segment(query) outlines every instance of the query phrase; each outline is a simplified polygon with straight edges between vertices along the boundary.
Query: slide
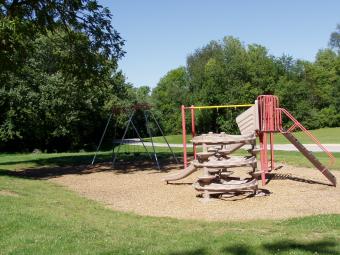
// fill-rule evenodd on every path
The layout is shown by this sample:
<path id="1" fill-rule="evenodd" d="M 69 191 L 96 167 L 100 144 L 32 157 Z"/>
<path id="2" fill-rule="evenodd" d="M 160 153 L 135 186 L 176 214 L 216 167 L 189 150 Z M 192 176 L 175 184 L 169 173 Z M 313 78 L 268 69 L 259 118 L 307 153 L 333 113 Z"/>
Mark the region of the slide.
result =
<path id="1" fill-rule="evenodd" d="M 192 164 L 191 163 L 188 167 L 181 171 L 180 172 L 180 173 L 173 175 L 169 176 L 164 179 L 162 179 L 168 183 L 170 181 L 174 181 L 182 179 L 188 176 L 197 170 L 197 168 Z"/>
<path id="2" fill-rule="evenodd" d="M 336 186 L 336 178 L 327 168 L 327 167 L 322 164 L 305 146 L 299 142 L 293 134 L 289 133 L 283 133 L 283 134 L 300 152 L 317 168 L 334 186 Z"/>

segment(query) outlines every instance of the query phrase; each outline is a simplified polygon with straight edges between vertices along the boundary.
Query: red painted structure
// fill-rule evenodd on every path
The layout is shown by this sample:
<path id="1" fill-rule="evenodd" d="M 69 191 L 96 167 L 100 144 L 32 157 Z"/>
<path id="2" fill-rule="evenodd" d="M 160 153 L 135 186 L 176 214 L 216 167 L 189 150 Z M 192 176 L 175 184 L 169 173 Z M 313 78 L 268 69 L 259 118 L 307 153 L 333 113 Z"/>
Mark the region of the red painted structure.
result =
<path id="1" fill-rule="evenodd" d="M 291 133 L 294 129 L 298 128 L 302 131 L 314 141 L 319 147 L 323 151 L 327 154 L 330 160 L 331 165 L 336 161 L 332 153 L 327 150 L 313 134 L 309 131 L 285 109 L 279 107 L 279 101 L 278 97 L 271 95 L 262 95 L 257 98 L 259 110 L 259 129 L 258 134 L 260 142 L 261 173 L 262 184 L 265 185 L 266 181 L 266 175 L 269 171 L 274 169 L 274 164 L 273 133 L 278 132 L 284 134 Z M 285 131 L 282 125 L 282 116 L 285 116 L 294 123 L 294 124 Z M 271 155 L 270 160 L 271 164 L 269 166 L 268 154 L 267 141 L 267 137 L 268 133 L 270 135 L 270 139 Z"/>
<path id="2" fill-rule="evenodd" d="M 257 136 L 259 137 L 260 145 L 260 154 L 261 174 L 262 184 L 266 185 L 266 174 L 275 169 L 274 148 L 274 133 L 281 133 L 297 147 L 335 186 L 336 184 L 336 179 L 317 159 L 310 155 L 305 155 L 309 153 L 302 144 L 294 141 L 290 133 L 297 128 L 298 128 L 313 140 L 319 147 L 323 151 L 327 154 L 330 160 L 330 166 L 334 163 L 335 159 L 331 152 L 328 151 L 313 134 L 309 131 L 285 109 L 279 107 L 279 101 L 278 97 L 271 95 L 261 95 L 257 97 L 258 109 L 259 130 L 257 130 Z M 181 106 L 182 118 L 182 129 L 183 149 L 184 167 L 188 167 L 187 156 L 186 129 L 186 110 L 190 108 L 191 116 L 191 127 L 192 137 L 196 136 L 195 127 L 195 109 L 227 108 L 248 107 L 253 105 L 247 104 L 242 105 L 207 106 L 198 107 L 192 106 L 189 107 Z M 289 120 L 293 122 L 293 125 L 286 130 L 282 127 L 282 116 L 286 116 Z M 194 158 L 196 159 L 196 147 L 193 145 Z M 268 149 L 268 135 L 269 139 L 270 153 Z"/>

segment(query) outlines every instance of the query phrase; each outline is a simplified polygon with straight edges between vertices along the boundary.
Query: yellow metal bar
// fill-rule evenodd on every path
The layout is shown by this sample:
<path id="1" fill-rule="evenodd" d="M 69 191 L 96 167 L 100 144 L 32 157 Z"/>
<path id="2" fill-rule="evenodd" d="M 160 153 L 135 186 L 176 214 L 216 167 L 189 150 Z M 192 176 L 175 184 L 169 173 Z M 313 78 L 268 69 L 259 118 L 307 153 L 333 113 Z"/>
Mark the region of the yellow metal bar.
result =
<path id="1" fill-rule="evenodd" d="M 211 109 L 228 108 L 233 108 L 250 107 L 254 105 L 255 104 L 239 104 L 237 105 L 225 105 L 209 106 L 200 106 L 188 107 L 185 108 L 189 109 Z"/>

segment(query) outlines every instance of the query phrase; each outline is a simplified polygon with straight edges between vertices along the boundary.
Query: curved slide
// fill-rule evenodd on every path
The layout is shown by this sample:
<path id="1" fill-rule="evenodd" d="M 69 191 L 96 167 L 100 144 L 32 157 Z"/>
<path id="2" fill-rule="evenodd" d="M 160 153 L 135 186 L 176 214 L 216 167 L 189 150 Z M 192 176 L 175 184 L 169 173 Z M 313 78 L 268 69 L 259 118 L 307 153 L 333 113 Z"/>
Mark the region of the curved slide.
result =
<path id="1" fill-rule="evenodd" d="M 174 181 L 182 179 L 188 176 L 197 170 L 197 168 L 193 165 L 195 164 L 190 164 L 190 165 L 179 173 L 174 175 L 169 176 L 163 179 L 165 181 L 168 183 L 170 181 Z"/>

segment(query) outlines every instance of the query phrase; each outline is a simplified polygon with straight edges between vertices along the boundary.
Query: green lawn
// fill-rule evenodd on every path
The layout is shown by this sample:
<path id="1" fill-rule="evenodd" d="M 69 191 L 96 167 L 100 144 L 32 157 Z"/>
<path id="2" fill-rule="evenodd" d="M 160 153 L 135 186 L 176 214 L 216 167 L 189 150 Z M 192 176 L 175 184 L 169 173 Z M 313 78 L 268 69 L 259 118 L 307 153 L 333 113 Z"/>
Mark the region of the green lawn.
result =
<path id="1" fill-rule="evenodd" d="M 328 144 L 340 144 L 340 129 L 339 127 L 337 128 L 324 128 L 310 131 L 321 143 Z M 294 134 L 300 141 L 300 142 L 308 144 L 313 144 L 314 142 L 306 135 L 302 132 L 295 132 Z M 288 144 L 289 142 L 283 135 L 277 134 L 276 134 L 274 140 L 275 138 L 275 143 L 280 144 Z"/>
<path id="2" fill-rule="evenodd" d="M 311 130 L 311 133 L 315 135 L 321 142 L 321 143 L 328 144 L 340 144 L 340 128 L 324 128 L 316 130 Z M 294 135 L 303 143 L 313 143 L 313 141 L 307 136 L 302 132 L 295 132 Z M 182 144 L 182 135 L 170 135 L 166 137 L 170 144 L 171 143 L 178 144 Z M 275 143 L 280 144 L 288 144 L 289 142 L 283 135 L 279 134 L 275 134 Z M 154 137 L 154 142 L 156 142 L 163 143 L 164 141 L 163 137 Z M 187 138 L 187 142 L 190 142 L 191 138 L 191 134 L 188 134 Z M 149 140 L 151 139 L 147 138 L 144 140 L 151 141 Z"/>
<path id="3" fill-rule="evenodd" d="M 275 162 L 278 164 L 282 163 L 291 165 L 296 166 L 315 168 L 300 152 L 279 151 L 275 151 Z M 330 165 L 329 159 L 325 153 L 319 152 L 314 152 L 316 153 L 312 153 L 326 166 L 331 170 L 340 170 L 340 153 L 333 153 L 336 159 L 335 163 L 332 165 Z M 248 154 L 244 151 L 239 151 L 235 154 L 240 155 L 245 155 Z"/>
<path id="4" fill-rule="evenodd" d="M 199 254 L 251 254 L 340 254 L 340 215 L 327 215 L 275 221 L 269 220 L 242 222 L 212 222 L 181 220 L 139 216 L 133 214 L 117 212 L 107 209 L 101 204 L 82 197 L 55 184 L 42 180 L 10 175 L 13 170 L 19 170 L 24 167 L 51 166 L 88 162 L 92 153 L 64 153 L 60 154 L 0 154 L 0 254 L 179 254 L 184 255 Z M 110 152 L 101 152 L 100 157 L 105 160 L 110 158 Z"/>
<path id="5" fill-rule="evenodd" d="M 179 135 L 170 135 L 166 136 L 167 141 L 172 144 L 182 144 L 182 136 L 181 134 Z M 157 143 L 165 143 L 165 141 L 163 137 L 161 136 L 156 136 L 158 137 L 153 137 L 153 141 Z M 192 138 L 190 133 L 189 135 L 188 133 L 187 138 L 187 142 L 190 143 Z M 145 141 L 151 141 L 151 139 L 149 138 L 144 138 Z"/>

